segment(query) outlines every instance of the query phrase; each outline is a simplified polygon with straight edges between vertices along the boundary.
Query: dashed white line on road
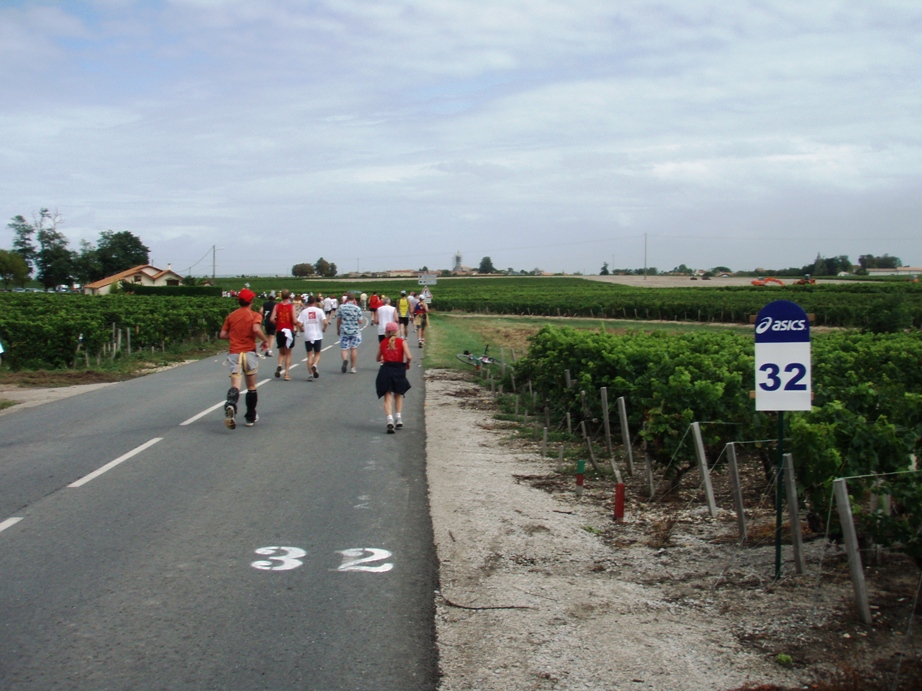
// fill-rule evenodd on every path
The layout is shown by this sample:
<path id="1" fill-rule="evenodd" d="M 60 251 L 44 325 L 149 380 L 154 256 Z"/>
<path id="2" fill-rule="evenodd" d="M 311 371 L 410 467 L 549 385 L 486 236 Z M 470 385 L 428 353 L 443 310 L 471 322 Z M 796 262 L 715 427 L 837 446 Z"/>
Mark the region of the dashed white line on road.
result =
<path id="1" fill-rule="evenodd" d="M 208 414 L 220 408 L 224 407 L 226 401 L 221 401 L 181 423 L 179 426 L 186 426 L 198 420 Z M 265 379 L 257 383 L 257 387 L 261 386 L 271 380 Z"/>
<path id="2" fill-rule="evenodd" d="M 0 533 L 7 529 L 11 527 L 23 519 L 20 517 L 12 517 L 1 522 L 0 523 Z"/>
<path id="3" fill-rule="evenodd" d="M 123 455 L 71 484 L 67 487 L 74 488 L 79 487 L 89 482 L 134 456 L 152 446 L 162 440 L 162 438 L 154 438 Z"/>

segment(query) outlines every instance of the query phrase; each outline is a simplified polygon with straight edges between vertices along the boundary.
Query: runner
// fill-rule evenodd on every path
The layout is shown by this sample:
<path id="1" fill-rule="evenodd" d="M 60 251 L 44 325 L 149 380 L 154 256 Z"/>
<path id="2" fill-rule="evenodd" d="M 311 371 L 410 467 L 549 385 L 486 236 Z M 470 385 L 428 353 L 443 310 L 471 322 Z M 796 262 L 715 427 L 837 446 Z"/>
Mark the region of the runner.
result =
<path id="1" fill-rule="evenodd" d="M 331 317 L 333 306 L 333 301 L 329 295 L 322 299 L 323 310 L 324 310 L 327 319 L 329 320 Z"/>
<path id="2" fill-rule="evenodd" d="M 285 372 L 284 381 L 290 381 L 290 374 L 291 354 L 295 336 L 295 327 L 294 308 L 290 299 L 291 293 L 288 289 L 283 289 L 280 294 L 281 302 L 277 303 L 270 318 L 276 329 L 276 343 L 278 350 L 278 365 L 274 376 L 280 378 L 283 367 Z"/>
<path id="3" fill-rule="evenodd" d="M 416 327 L 419 348 L 423 348 L 425 343 L 425 334 L 428 323 L 428 317 L 429 309 L 427 304 L 422 298 L 417 301 L 414 317 L 414 323 Z"/>
<path id="4" fill-rule="evenodd" d="M 316 305 L 316 298 L 312 295 L 307 298 L 307 307 L 303 309 L 298 318 L 300 330 L 304 332 L 304 339 L 307 355 L 308 381 L 319 378 L 319 371 L 318 367 L 321 355 L 323 334 L 328 326 L 328 321 L 325 317 L 323 310 Z"/>
<path id="5" fill-rule="evenodd" d="M 268 298 L 263 304 L 260 310 L 262 317 L 262 322 L 265 333 L 271 339 L 275 337 L 276 331 L 275 325 L 270 321 L 270 317 L 276 304 L 276 294 L 274 290 L 269 293 Z M 265 353 L 265 356 L 272 356 L 271 346 Z"/>
<path id="6" fill-rule="evenodd" d="M 384 411 L 386 415 L 387 433 L 392 434 L 403 427 L 401 416 L 403 397 L 411 387 L 406 377 L 406 372 L 411 366 L 412 358 L 409 348 L 404 339 L 398 337 L 399 325 L 389 321 L 385 330 L 386 339 L 380 342 L 376 360 L 381 363 L 376 380 L 376 392 L 379 399 L 384 397 Z M 392 415 L 392 407 L 396 415 L 396 420 Z"/>
<path id="7" fill-rule="evenodd" d="M 410 323 L 413 327 L 414 332 L 416 329 L 415 317 L 416 313 L 416 306 L 418 299 L 416 296 L 415 291 L 411 291 L 407 299 L 408 299 L 409 308 L 408 313 Z"/>
<path id="8" fill-rule="evenodd" d="M 389 297 L 385 297 L 383 302 L 380 307 L 376 310 L 374 317 L 374 322 L 377 326 L 378 338 L 379 342 L 383 341 L 386 336 L 386 326 L 390 323 L 397 323 L 397 319 L 396 308 L 392 305 Z"/>
<path id="9" fill-rule="evenodd" d="M 375 291 L 369 300 L 368 308 L 371 313 L 373 323 L 377 323 L 374 319 L 376 310 L 383 304 L 381 299 Z"/>
<path id="10" fill-rule="evenodd" d="M 337 333 L 340 337 L 340 342 L 342 357 L 342 364 L 341 369 L 342 373 L 346 373 L 351 359 L 351 372 L 356 374 L 357 349 L 361 342 L 361 325 L 365 323 L 361 310 L 355 302 L 354 294 L 350 292 L 346 296 L 346 302 L 339 309 L 339 313 L 337 317 Z"/>
<path id="11" fill-rule="evenodd" d="M 270 342 L 260 325 L 260 314 L 251 309 L 251 304 L 256 295 L 248 289 L 243 289 L 238 295 L 239 308 L 230 314 L 225 320 L 219 335 L 221 339 L 229 340 L 229 351 L 226 362 L 230 369 L 231 387 L 228 391 L 225 406 L 225 424 L 230 429 L 236 429 L 236 416 L 242 378 L 245 378 L 247 389 L 245 400 L 246 405 L 245 424 L 249 427 L 253 426 L 259 419 L 256 409 L 257 405 L 257 385 L 258 359 L 256 351 L 256 341 L 257 337 L 261 340 L 263 349 L 268 349 Z"/>
<path id="12" fill-rule="evenodd" d="M 401 296 L 396 305 L 401 337 L 406 338 L 408 335 L 408 331 L 410 315 L 410 306 L 406 291 L 401 291 Z"/>

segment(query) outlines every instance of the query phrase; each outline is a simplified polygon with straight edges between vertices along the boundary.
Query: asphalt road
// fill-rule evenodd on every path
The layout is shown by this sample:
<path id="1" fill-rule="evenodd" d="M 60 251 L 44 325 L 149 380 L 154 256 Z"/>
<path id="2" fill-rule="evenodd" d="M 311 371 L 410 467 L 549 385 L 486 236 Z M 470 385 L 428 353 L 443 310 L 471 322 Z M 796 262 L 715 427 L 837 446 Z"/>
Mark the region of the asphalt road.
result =
<path id="1" fill-rule="evenodd" d="M 425 437 L 421 370 L 414 361 L 404 413 L 405 429 L 387 436 L 383 412 L 374 392 L 376 335 L 366 329 L 357 374 L 342 374 L 335 331 L 328 332 L 318 380 L 308 383 L 304 364 L 292 370 L 292 382 L 274 378 L 274 360 L 261 360 L 258 425 L 244 428 L 241 413 L 237 430 L 227 430 L 220 405 L 229 384 L 218 357 L 0 417 L 0 689 L 427 689 L 436 685 L 433 603 L 437 577 L 425 478 Z M 299 340 L 294 361 L 305 357 Z"/>

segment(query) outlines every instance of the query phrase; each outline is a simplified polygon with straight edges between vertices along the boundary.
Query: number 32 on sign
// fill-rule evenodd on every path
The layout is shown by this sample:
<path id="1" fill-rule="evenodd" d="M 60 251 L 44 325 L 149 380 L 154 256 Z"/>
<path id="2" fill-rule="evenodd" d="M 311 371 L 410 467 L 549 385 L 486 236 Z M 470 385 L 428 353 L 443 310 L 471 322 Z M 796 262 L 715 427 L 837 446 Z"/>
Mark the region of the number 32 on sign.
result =
<path id="1" fill-rule="evenodd" d="M 790 301 L 780 300 L 768 304 L 758 314 L 755 329 L 755 361 L 756 411 L 797 411 L 810 410 L 812 406 L 810 329 L 808 316 L 800 306 Z"/>

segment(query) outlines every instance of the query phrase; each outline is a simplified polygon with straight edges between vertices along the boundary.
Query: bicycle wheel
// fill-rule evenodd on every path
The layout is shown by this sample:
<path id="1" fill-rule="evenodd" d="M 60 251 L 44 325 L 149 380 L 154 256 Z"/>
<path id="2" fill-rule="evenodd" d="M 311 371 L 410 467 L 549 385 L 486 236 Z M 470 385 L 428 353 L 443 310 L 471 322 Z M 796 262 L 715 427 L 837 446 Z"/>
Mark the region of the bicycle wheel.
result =
<path id="1" fill-rule="evenodd" d="M 478 362 L 476 358 L 469 354 L 458 353 L 456 356 L 460 361 L 466 364 L 473 366 L 477 366 Z"/>

